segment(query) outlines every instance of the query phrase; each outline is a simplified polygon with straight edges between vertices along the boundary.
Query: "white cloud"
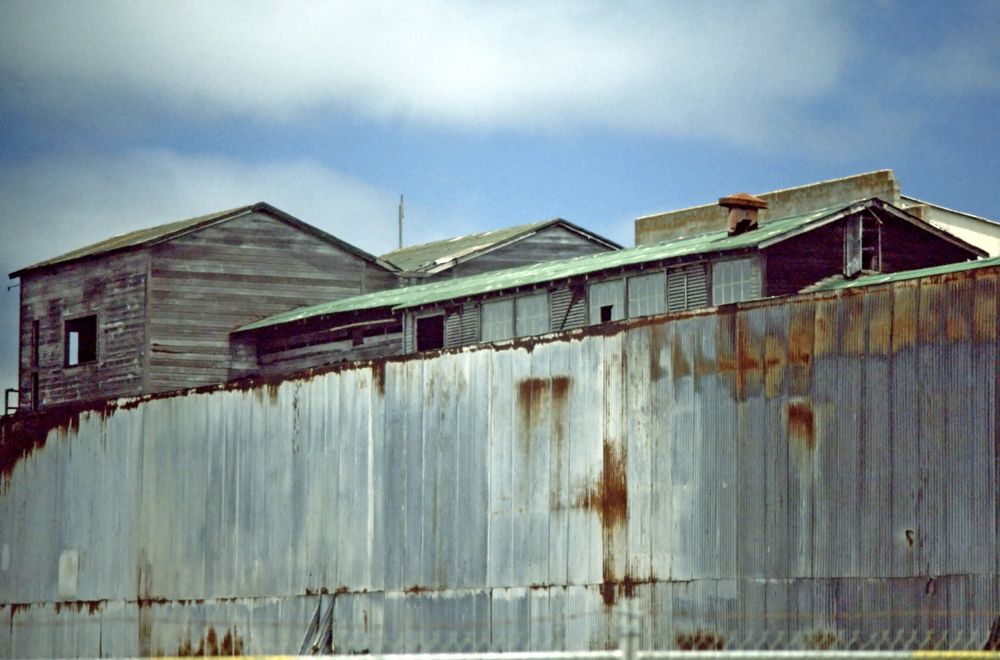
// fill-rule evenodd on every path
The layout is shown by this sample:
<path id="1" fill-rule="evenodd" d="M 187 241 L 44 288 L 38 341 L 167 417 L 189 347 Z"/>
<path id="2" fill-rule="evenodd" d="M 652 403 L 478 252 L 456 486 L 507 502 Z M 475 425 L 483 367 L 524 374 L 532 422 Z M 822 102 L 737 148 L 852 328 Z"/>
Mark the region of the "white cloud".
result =
<path id="1" fill-rule="evenodd" d="M 222 157 L 181 155 L 167 150 L 140 150 L 121 155 L 62 155 L 0 167 L 0 198 L 4 199 L 0 246 L 0 267 L 4 275 L 17 269 L 116 234 L 260 201 L 268 202 L 315 226 L 375 254 L 392 249 L 396 234 L 396 205 L 399 199 L 394 194 L 343 175 L 312 161 L 293 161 L 250 164 Z M 0 389 L 14 386 L 16 378 L 18 291 L 7 292 L 0 288 Z"/>
<path id="2" fill-rule="evenodd" d="M 251 116 L 281 121 L 331 106 L 348 107 L 365 116 L 401 118 L 459 126 L 551 128 L 596 125 L 659 133 L 715 135 L 752 143 L 784 126 L 783 116 L 826 91 L 837 81 L 850 50 L 847 29 L 828 6 L 816 3 L 712 3 L 709 10 L 699 3 L 618 3 L 452 2 L 441 0 L 389 3 L 363 2 L 197 2 L 190 0 L 165 3 L 78 2 L 56 3 L 17 2 L 0 5 L 0 71 L 27 97 L 61 103 L 86 103 L 105 94 L 137 95 L 188 112 Z"/>

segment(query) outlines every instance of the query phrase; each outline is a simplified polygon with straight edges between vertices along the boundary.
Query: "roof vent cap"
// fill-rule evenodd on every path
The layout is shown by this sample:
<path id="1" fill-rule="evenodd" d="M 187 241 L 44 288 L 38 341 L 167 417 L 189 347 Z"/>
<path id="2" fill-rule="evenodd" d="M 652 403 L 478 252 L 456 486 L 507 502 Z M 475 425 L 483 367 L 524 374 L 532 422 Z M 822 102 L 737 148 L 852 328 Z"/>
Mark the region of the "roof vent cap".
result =
<path id="1" fill-rule="evenodd" d="M 734 236 L 757 228 L 757 222 L 758 210 L 768 208 L 768 201 L 744 192 L 740 192 L 726 197 L 720 198 L 718 204 L 723 207 L 729 209 L 728 220 L 728 236 Z"/>

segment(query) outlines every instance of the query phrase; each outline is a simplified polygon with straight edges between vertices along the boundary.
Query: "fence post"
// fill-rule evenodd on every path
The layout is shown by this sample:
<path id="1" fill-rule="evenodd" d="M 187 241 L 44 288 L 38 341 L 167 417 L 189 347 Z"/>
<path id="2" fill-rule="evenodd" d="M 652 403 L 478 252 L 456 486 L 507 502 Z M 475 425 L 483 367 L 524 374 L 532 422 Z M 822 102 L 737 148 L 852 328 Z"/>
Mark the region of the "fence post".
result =
<path id="1" fill-rule="evenodd" d="M 618 614 L 618 628 L 620 649 L 623 660 L 635 660 L 637 651 L 639 631 L 639 615 L 637 605 L 632 599 L 625 598 L 619 605 Z"/>

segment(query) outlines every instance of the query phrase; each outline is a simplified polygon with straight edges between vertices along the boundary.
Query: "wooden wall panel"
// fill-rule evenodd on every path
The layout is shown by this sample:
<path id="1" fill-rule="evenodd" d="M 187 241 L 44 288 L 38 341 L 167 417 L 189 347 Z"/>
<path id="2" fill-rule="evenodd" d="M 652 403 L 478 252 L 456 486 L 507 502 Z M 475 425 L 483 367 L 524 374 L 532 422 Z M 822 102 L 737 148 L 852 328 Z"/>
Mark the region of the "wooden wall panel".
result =
<path id="1" fill-rule="evenodd" d="M 145 334 L 144 321 L 148 255 L 142 251 L 125 253 L 26 274 L 21 277 L 20 363 L 19 387 L 22 393 L 20 400 L 21 408 L 32 408 L 32 321 L 39 321 L 38 356 L 39 407 L 71 401 L 132 395 L 141 393 L 144 361 Z M 69 367 L 65 366 L 65 321 L 92 315 L 97 317 L 97 356 L 95 361 Z"/>
<path id="2" fill-rule="evenodd" d="M 299 307 L 395 286 L 395 276 L 313 236 L 262 213 L 253 213 L 173 240 L 153 248 L 150 286 L 149 391 L 162 391 L 225 381 L 230 370 L 229 333 L 240 325 Z"/>

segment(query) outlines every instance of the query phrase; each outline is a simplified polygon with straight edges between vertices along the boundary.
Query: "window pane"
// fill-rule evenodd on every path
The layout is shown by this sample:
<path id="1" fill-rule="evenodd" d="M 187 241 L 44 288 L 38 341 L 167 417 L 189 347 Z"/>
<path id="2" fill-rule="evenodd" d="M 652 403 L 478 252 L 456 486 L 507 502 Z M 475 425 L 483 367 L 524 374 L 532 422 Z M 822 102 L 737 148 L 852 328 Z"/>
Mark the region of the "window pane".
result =
<path id="1" fill-rule="evenodd" d="M 516 299 L 516 336 L 529 336 L 543 334 L 549 331 L 548 314 L 548 297 L 546 292 L 527 296 L 523 296 Z"/>
<path id="2" fill-rule="evenodd" d="M 508 299 L 489 302 L 484 303 L 482 307 L 482 326 L 481 335 L 482 341 L 498 341 L 511 338 L 513 334 L 513 301 Z"/>
<path id="3" fill-rule="evenodd" d="M 666 311 L 665 298 L 666 277 L 664 272 L 631 277 L 628 280 L 629 317 L 635 317 L 662 313 Z"/>
<path id="4" fill-rule="evenodd" d="M 625 318 L 625 283 L 623 279 L 591 283 L 588 288 L 589 324 L 597 324 L 607 321 L 619 320 Z"/>
<path id="5" fill-rule="evenodd" d="M 717 261 L 712 266 L 713 305 L 721 305 L 756 298 L 760 289 L 757 270 L 752 258 Z"/>
<path id="6" fill-rule="evenodd" d="M 68 334 L 68 338 L 67 357 L 66 362 L 67 366 L 74 366 L 80 363 L 79 352 L 79 333 L 75 331 L 70 331 Z"/>

